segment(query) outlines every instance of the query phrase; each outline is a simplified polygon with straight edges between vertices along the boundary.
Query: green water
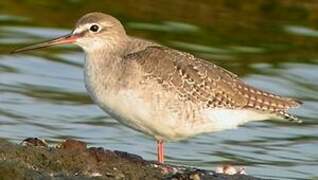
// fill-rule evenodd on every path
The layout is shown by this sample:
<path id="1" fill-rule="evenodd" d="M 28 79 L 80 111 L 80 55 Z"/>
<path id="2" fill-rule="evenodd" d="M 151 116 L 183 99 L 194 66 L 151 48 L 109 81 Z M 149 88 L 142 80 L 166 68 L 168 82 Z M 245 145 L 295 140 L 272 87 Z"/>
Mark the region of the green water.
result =
<path id="1" fill-rule="evenodd" d="M 168 46 L 190 52 L 207 59 L 236 73 L 251 85 L 282 95 L 298 98 L 304 102 L 303 107 L 291 111 L 305 121 L 302 125 L 270 121 L 249 123 L 237 129 L 199 136 L 185 141 L 167 144 L 166 149 L 168 163 L 181 164 L 213 169 L 220 164 L 230 164 L 244 166 L 248 174 L 260 177 L 279 179 L 312 179 L 318 177 L 318 41 L 318 1 L 309 1 L 287 0 L 283 1 L 267 0 L 248 1 L 241 0 L 191 1 L 174 0 L 176 1 L 160 0 L 156 1 L 140 0 L 116 1 L 112 0 L 96 1 L 69 0 L 64 1 L 1 0 L 0 8 L 0 136 L 18 142 L 27 137 L 39 137 L 54 142 L 70 137 L 85 141 L 91 145 L 137 153 L 147 159 L 155 159 L 155 145 L 152 139 L 122 126 L 93 104 L 87 95 L 83 82 L 82 64 L 84 56 L 82 51 L 77 47 L 72 46 L 47 49 L 12 56 L 7 53 L 13 49 L 28 44 L 68 33 L 78 18 L 87 12 L 100 11 L 114 15 L 122 21 L 127 30 L 128 34 L 153 40 Z"/>

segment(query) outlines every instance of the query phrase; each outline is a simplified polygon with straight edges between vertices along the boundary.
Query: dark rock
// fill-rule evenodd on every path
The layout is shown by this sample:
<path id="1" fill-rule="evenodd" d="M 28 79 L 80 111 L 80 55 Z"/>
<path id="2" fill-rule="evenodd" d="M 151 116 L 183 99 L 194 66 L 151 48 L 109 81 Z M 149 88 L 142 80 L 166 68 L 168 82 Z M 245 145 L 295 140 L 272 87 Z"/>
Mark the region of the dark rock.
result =
<path id="1" fill-rule="evenodd" d="M 114 153 L 120 157 L 134 161 L 145 162 L 141 156 L 134 154 L 122 151 L 115 150 Z"/>
<path id="2" fill-rule="evenodd" d="M 197 169 L 192 169 L 194 170 L 190 170 L 174 173 L 176 174 L 172 174 L 165 177 L 168 180 L 255 180 L 259 178 L 251 177 L 251 176 L 236 174 L 238 175 L 230 175 L 218 174 L 214 172 L 210 171 L 203 170 Z"/>
<path id="3" fill-rule="evenodd" d="M 115 153 L 109 150 L 104 150 L 104 149 L 100 147 L 98 148 L 94 147 L 90 147 L 88 150 L 89 154 L 94 158 L 95 158 L 97 162 L 103 161 L 107 161 L 108 159 L 108 157 L 115 157 Z"/>
<path id="4" fill-rule="evenodd" d="M 21 145 L 26 146 L 33 146 L 44 147 L 48 147 L 48 145 L 46 141 L 44 140 L 43 140 L 36 138 L 28 138 L 24 139 L 21 143 Z"/>
<path id="5" fill-rule="evenodd" d="M 50 147 L 44 144 L 38 138 L 29 138 L 23 141 L 23 146 L 10 143 L 0 139 L 0 179 L 137 179 L 173 179 L 177 180 L 190 179 L 194 180 L 215 179 L 220 179 L 224 180 L 233 179 L 242 179 L 251 180 L 258 179 L 253 177 L 244 175 L 232 175 L 232 176 L 220 174 L 210 171 L 186 167 L 155 163 L 151 161 L 146 161 L 140 156 L 125 152 L 119 151 L 112 151 L 94 147 L 87 148 L 86 143 L 79 141 L 69 139 L 62 143 L 58 148 Z M 46 148 L 37 148 L 39 146 Z"/>
<path id="6" fill-rule="evenodd" d="M 61 149 L 73 150 L 84 151 L 87 149 L 87 144 L 81 141 L 79 141 L 71 139 L 66 139 L 60 146 Z"/>

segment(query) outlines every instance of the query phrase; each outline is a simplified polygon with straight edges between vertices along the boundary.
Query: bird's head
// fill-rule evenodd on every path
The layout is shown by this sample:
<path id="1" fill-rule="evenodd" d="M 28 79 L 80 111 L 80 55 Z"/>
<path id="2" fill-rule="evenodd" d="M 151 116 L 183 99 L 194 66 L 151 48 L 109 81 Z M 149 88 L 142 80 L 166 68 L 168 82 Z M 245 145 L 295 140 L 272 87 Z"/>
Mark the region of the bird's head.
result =
<path id="1" fill-rule="evenodd" d="M 109 15 L 102 13 L 97 12 L 93 12 L 85 15 L 78 20 L 74 29 L 71 33 L 51 40 L 36 44 L 32 45 L 13 51 L 13 53 L 21 52 L 54 46 L 64 44 L 76 44 L 83 48 L 85 52 L 104 51 L 114 52 L 119 51 L 125 47 L 122 46 L 125 46 L 127 41 L 127 36 L 124 28 L 120 22 L 115 18 Z"/>

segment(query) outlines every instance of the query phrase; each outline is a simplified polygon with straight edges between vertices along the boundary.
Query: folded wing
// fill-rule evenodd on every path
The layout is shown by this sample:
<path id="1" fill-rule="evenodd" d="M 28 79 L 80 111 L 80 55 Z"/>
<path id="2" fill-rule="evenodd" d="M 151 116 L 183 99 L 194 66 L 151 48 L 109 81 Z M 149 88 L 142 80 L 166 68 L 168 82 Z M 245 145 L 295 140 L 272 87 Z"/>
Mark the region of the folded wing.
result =
<path id="1" fill-rule="evenodd" d="M 293 99 L 280 96 L 254 88 L 246 84 L 242 81 L 234 74 L 214 64 L 194 56 L 190 54 L 164 47 L 151 46 L 141 51 L 127 55 L 125 60 L 130 61 L 137 62 L 145 73 L 148 78 L 154 78 L 165 87 L 171 88 L 177 92 L 179 96 L 179 98 L 185 101 L 191 101 L 204 108 L 242 109 L 243 108 L 273 114 L 288 120 L 300 122 L 297 118 L 287 113 L 287 109 L 299 106 L 302 103 Z"/>

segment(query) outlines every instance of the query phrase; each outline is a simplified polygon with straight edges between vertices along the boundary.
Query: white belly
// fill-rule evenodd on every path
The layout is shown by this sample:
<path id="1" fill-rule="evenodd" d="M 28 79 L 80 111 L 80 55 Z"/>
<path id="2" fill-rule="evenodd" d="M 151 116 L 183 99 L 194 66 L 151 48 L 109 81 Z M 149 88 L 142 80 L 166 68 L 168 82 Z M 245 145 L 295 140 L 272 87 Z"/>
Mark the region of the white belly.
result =
<path id="1" fill-rule="evenodd" d="M 206 109 L 208 110 L 203 110 L 201 113 L 203 117 L 209 119 L 209 120 L 213 125 L 213 131 L 218 131 L 228 129 L 232 129 L 238 127 L 238 126 L 251 121 L 259 121 L 269 119 L 273 117 L 271 114 L 264 113 L 247 109 L 216 109 L 210 110 L 212 109 Z"/>
<path id="2" fill-rule="evenodd" d="M 238 110 L 216 109 L 213 110 L 209 109 L 200 111 L 200 120 L 196 119 L 185 119 L 185 116 L 179 115 L 183 112 L 178 113 L 156 107 L 153 101 L 145 102 L 143 98 L 140 98 L 139 94 L 132 90 L 122 90 L 113 94 L 103 95 L 93 98 L 99 106 L 117 120 L 122 123 L 132 128 L 152 136 L 158 139 L 175 140 L 184 139 L 198 134 L 235 128 L 240 125 L 247 122 L 252 121 L 268 119 L 270 117 L 266 114 L 263 114 L 249 110 Z M 182 111 L 181 108 L 178 110 Z"/>
<path id="3" fill-rule="evenodd" d="M 177 119 L 174 114 L 167 113 L 163 112 L 158 112 L 151 102 L 145 102 L 135 91 L 131 90 L 122 90 L 115 93 L 105 95 L 98 95 L 93 98 L 96 103 L 105 111 L 110 115 L 120 122 L 134 129 L 155 137 L 155 138 L 160 139 L 171 139 L 168 137 L 174 137 L 176 133 L 175 128 L 177 124 Z"/>

